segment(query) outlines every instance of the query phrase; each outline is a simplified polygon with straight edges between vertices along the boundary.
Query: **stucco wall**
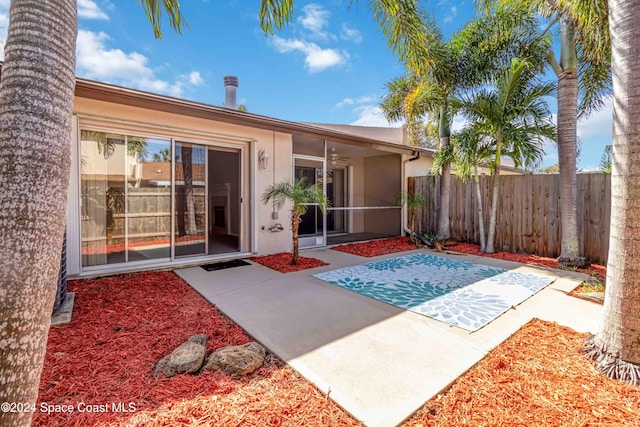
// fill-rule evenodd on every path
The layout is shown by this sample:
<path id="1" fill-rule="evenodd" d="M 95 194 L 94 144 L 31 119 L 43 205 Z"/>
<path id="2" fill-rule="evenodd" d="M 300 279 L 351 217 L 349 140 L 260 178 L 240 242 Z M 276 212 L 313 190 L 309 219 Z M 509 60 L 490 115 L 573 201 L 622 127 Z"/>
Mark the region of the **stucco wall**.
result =
<path id="1" fill-rule="evenodd" d="M 430 173 L 430 169 L 433 164 L 433 158 L 424 156 L 416 160 L 412 161 L 405 161 L 405 176 L 407 177 L 424 176 Z M 412 158 L 412 156 L 405 155 L 402 160 L 407 160 Z"/>
<path id="2" fill-rule="evenodd" d="M 277 221 L 272 219 L 272 206 L 262 203 L 262 195 L 268 185 L 285 180 L 290 180 L 292 168 L 292 136 L 287 134 L 209 120 L 150 110 L 83 98 L 76 98 L 74 104 L 74 112 L 80 119 L 80 128 L 104 129 L 151 137 L 170 138 L 193 143 L 229 145 L 243 150 L 242 229 L 241 252 L 250 252 L 256 248 L 258 254 L 265 254 L 291 250 L 291 238 L 289 206 L 279 209 Z M 268 168 L 264 169 L 258 166 L 257 153 L 264 149 L 271 157 Z M 278 222 L 284 226 L 285 231 L 274 233 L 267 229 Z M 78 198 L 79 190 L 77 182 L 70 190 L 70 196 Z M 70 216 L 70 227 L 78 227 L 76 218 Z M 78 147 L 77 132 L 74 132 L 74 147 Z M 251 224 L 252 212 L 255 212 L 255 224 Z M 251 235 L 255 235 L 255 244 L 252 248 Z M 70 209 L 78 209 L 77 205 L 70 205 Z"/>
<path id="3" fill-rule="evenodd" d="M 270 132 L 269 138 L 257 140 L 256 155 L 260 150 L 264 150 L 271 155 L 269 169 L 263 169 L 258 165 L 255 170 L 257 171 L 255 182 L 256 186 L 255 193 L 255 202 L 257 206 L 256 220 L 257 224 L 257 253 L 262 255 L 287 251 L 292 251 L 292 242 L 290 206 L 286 205 L 277 211 L 277 219 L 272 219 L 273 207 L 271 203 L 265 205 L 262 201 L 262 196 L 269 185 L 286 181 L 291 181 L 292 167 L 292 135 L 275 132 Z M 279 222 L 284 227 L 284 231 L 278 232 L 272 232 L 267 229 Z"/>

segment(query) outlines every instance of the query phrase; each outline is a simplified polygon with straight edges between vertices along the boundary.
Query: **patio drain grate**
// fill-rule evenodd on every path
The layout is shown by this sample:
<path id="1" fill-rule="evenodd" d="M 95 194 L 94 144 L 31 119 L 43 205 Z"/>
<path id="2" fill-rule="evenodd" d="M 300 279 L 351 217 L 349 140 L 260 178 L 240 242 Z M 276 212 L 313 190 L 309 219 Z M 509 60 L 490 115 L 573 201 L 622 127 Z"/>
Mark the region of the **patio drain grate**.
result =
<path id="1" fill-rule="evenodd" d="M 222 262 L 210 264 L 200 266 L 207 271 L 215 271 L 225 269 L 238 267 L 247 265 L 251 265 L 250 263 L 243 260 L 231 260 L 233 261 Z"/>

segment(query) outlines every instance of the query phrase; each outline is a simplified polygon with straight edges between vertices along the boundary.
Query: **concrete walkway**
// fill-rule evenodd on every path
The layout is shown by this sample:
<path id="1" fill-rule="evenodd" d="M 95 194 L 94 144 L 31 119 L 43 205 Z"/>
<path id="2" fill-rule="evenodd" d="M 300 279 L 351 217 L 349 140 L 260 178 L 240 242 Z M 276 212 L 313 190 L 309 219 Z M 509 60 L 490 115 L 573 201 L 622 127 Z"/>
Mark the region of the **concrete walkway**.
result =
<path id="1" fill-rule="evenodd" d="M 534 317 L 556 322 L 579 331 L 596 331 L 601 315 L 601 306 L 566 295 L 587 276 L 577 273 L 533 267 L 511 262 L 477 256 L 430 253 L 470 262 L 553 276 L 558 278 L 549 286 L 479 330 L 472 333 L 329 284 L 313 277 L 315 273 L 408 254 L 404 252 L 373 258 L 366 258 L 326 249 L 305 251 L 302 255 L 323 260 L 331 265 L 294 273 L 282 274 L 256 264 L 223 270 L 208 272 L 198 267 L 177 270 L 176 273 L 245 330 L 331 397 L 338 404 L 368 426 L 383 427 L 398 425 L 425 403 L 479 361 L 492 349 Z"/>

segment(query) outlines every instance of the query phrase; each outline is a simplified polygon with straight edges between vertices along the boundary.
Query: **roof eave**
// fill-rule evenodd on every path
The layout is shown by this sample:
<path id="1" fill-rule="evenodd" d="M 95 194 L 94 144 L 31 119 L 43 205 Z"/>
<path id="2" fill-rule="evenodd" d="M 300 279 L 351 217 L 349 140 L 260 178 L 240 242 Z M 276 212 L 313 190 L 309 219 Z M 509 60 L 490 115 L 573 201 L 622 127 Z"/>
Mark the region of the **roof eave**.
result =
<path id="1" fill-rule="evenodd" d="M 283 120 L 247 112 L 239 111 L 188 100 L 131 89 L 114 85 L 78 78 L 76 82 L 75 96 L 79 97 L 165 112 L 218 121 L 297 135 L 326 139 L 340 143 L 353 144 L 353 143 L 364 144 L 371 147 L 380 147 L 403 154 L 419 151 L 431 155 L 432 150 L 397 144 L 345 133 L 308 124 Z"/>

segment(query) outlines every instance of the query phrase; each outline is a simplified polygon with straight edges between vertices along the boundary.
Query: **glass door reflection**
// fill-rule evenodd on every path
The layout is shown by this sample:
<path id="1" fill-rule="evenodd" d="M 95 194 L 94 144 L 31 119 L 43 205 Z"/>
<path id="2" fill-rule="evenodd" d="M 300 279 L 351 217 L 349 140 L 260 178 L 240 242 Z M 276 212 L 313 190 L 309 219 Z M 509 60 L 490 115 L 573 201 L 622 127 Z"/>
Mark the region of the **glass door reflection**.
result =
<path id="1" fill-rule="evenodd" d="M 205 255 L 207 251 L 206 230 L 207 223 L 206 219 L 207 215 L 206 208 L 206 155 L 207 151 L 205 146 L 176 142 L 175 147 L 175 257 Z"/>

